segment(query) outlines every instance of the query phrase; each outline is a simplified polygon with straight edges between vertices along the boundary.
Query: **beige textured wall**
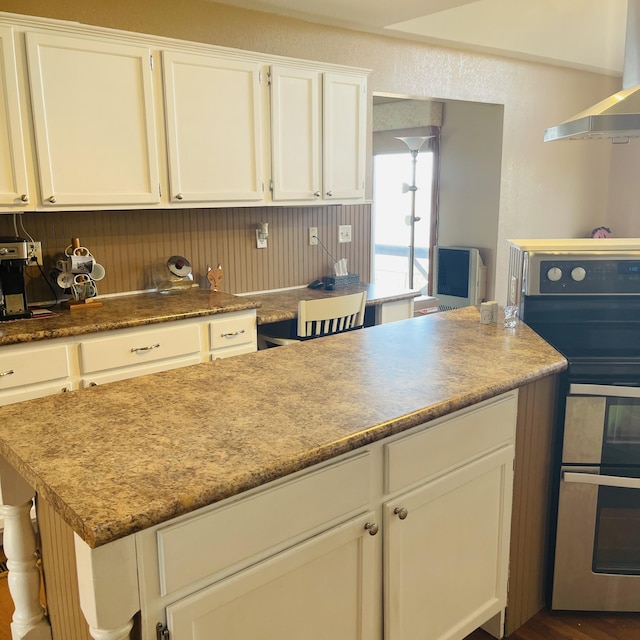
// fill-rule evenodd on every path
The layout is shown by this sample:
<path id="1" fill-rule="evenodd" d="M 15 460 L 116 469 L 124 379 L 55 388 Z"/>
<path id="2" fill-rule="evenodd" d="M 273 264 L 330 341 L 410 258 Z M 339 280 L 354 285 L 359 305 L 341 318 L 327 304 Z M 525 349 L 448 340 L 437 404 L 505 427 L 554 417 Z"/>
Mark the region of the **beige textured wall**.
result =
<path id="1" fill-rule="evenodd" d="M 542 138 L 544 128 L 556 124 L 619 88 L 619 80 L 590 73 L 431 46 L 415 42 L 317 25 L 297 20 L 237 9 L 199 0 L 111 0 L 107 3 L 100 0 L 3 0 L 1 8 L 6 11 L 52 17 L 278 54 L 371 68 L 370 89 L 374 92 L 499 104 L 504 105 L 504 127 L 497 242 L 496 294 L 499 300 L 504 295 L 508 255 L 505 240 L 510 237 L 538 236 L 543 237 L 583 236 L 593 227 L 601 223 L 607 203 L 611 147 L 609 143 L 558 142 L 544 145 Z M 625 201 L 626 184 L 618 197 Z"/>

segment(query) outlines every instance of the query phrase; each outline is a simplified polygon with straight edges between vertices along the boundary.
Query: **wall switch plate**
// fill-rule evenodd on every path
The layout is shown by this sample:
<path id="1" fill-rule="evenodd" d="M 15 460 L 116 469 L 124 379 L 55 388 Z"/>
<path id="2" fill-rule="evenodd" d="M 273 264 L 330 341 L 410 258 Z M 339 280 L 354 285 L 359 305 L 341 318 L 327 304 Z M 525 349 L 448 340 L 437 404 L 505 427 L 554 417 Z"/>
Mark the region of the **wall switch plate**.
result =
<path id="1" fill-rule="evenodd" d="M 351 225 L 339 225 L 338 229 L 339 235 L 339 243 L 347 243 L 352 241 L 351 234 Z"/>
<path id="2" fill-rule="evenodd" d="M 38 265 L 43 266 L 43 260 L 41 242 L 37 241 L 32 242 L 28 240 L 27 245 L 27 255 L 28 259 L 27 266 L 33 266 Z"/>
<path id="3" fill-rule="evenodd" d="M 309 246 L 314 246 L 318 245 L 318 238 L 317 236 L 318 232 L 318 228 L 316 227 L 309 227 L 308 232 L 309 230 Z"/>
<path id="4" fill-rule="evenodd" d="M 266 249 L 267 247 L 267 238 L 261 238 L 260 235 L 260 230 L 256 229 L 256 245 L 258 249 Z"/>

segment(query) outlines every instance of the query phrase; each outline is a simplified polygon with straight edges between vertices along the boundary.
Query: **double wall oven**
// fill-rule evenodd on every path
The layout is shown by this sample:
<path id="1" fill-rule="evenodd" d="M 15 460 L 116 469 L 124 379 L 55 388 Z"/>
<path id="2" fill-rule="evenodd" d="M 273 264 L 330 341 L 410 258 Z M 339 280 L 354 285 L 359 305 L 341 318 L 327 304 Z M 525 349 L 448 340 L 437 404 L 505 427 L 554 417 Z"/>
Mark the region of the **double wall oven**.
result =
<path id="1" fill-rule="evenodd" d="M 566 356 L 570 366 L 561 379 L 557 434 L 555 545 L 551 605 L 553 609 L 603 611 L 640 611 L 640 240 L 594 240 L 584 241 L 513 241 L 510 274 L 510 295 L 519 306 L 522 320 Z"/>

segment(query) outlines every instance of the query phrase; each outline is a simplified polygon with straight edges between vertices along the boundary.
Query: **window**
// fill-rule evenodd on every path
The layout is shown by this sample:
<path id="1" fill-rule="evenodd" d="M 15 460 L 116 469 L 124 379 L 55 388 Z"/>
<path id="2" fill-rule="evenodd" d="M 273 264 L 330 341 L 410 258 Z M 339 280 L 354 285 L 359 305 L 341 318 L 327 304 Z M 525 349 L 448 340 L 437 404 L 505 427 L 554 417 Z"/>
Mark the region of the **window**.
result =
<path id="1" fill-rule="evenodd" d="M 373 222 L 374 233 L 373 270 L 375 283 L 396 288 L 407 288 L 409 284 L 409 267 L 411 236 L 411 191 L 413 166 L 411 153 L 406 150 L 393 153 L 377 153 L 373 159 Z M 415 214 L 416 218 L 414 243 L 413 288 L 422 290 L 423 294 L 428 294 L 431 250 L 436 241 L 435 234 L 436 213 L 434 204 L 435 200 L 437 156 L 437 143 L 426 146 L 419 152 L 416 162 L 416 179 Z"/>

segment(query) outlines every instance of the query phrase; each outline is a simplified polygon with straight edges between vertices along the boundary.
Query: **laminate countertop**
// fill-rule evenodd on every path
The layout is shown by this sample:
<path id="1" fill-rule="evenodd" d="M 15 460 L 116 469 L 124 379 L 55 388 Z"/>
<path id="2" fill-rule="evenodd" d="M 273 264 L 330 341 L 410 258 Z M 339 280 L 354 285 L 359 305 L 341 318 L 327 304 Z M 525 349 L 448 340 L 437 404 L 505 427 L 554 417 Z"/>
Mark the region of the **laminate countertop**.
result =
<path id="1" fill-rule="evenodd" d="M 521 322 L 511 330 L 500 324 L 480 325 L 477 307 L 468 308 L 409 319 L 342 334 L 2 407 L 0 411 L 0 453 L 92 548 L 213 503 L 565 369 L 566 359 Z"/>
<path id="2" fill-rule="evenodd" d="M 368 306 L 399 300 L 416 298 L 421 292 L 414 290 L 396 290 L 369 284 L 358 284 L 332 291 L 314 290 L 305 287 L 273 292 L 238 295 L 198 288 L 183 290 L 168 294 L 154 292 L 103 298 L 99 299 L 102 304 L 95 308 L 65 309 L 53 308 L 54 316 L 0 322 L 0 346 L 82 335 L 114 329 L 128 328 L 252 309 L 257 309 L 257 323 L 261 324 L 293 319 L 297 316 L 298 300 L 340 295 L 362 291 L 367 291 L 367 302 Z M 436 298 L 428 298 L 435 303 Z"/>
<path id="3" fill-rule="evenodd" d="M 0 323 L 0 346 L 82 335 L 114 329 L 128 328 L 257 308 L 260 303 L 251 298 L 197 288 L 166 294 L 154 292 L 104 298 L 99 299 L 102 304 L 94 309 L 90 307 L 72 310 L 56 308 L 52 310 L 56 315 L 48 317 L 15 320 Z"/>

